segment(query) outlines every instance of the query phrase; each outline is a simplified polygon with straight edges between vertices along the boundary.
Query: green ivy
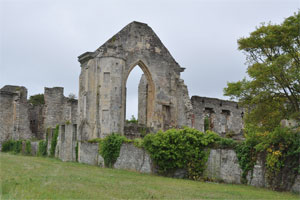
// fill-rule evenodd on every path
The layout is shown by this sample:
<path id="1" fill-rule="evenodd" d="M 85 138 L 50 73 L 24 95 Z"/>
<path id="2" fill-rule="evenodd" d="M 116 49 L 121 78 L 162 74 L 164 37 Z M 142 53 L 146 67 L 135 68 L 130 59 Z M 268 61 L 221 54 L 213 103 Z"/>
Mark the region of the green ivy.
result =
<path id="1" fill-rule="evenodd" d="M 47 141 L 43 140 L 41 140 L 38 145 L 38 150 L 37 155 L 40 156 L 47 156 Z"/>
<path id="2" fill-rule="evenodd" d="M 13 149 L 13 153 L 17 154 L 21 152 L 22 148 L 22 140 L 18 140 L 14 142 Z"/>
<path id="3" fill-rule="evenodd" d="M 300 135 L 298 132 L 288 128 L 283 128 L 279 126 L 270 132 L 260 132 L 256 130 L 251 129 L 247 130 L 245 137 L 246 137 L 245 141 L 244 141 L 236 147 L 236 151 L 239 162 L 239 164 L 243 171 L 242 176 L 242 182 L 246 184 L 246 180 L 248 172 L 253 170 L 255 164 L 259 154 L 264 155 L 263 158 L 265 164 L 266 170 L 266 175 L 268 183 L 272 189 L 277 190 L 285 190 L 288 185 L 287 183 L 293 183 L 296 176 L 300 171 L 299 159 L 300 155 Z"/>
<path id="4" fill-rule="evenodd" d="M 31 142 L 30 141 L 26 141 L 25 146 L 25 154 L 27 155 L 31 155 Z"/>
<path id="5" fill-rule="evenodd" d="M 2 150 L 0 151 L 4 152 L 8 152 L 13 151 L 13 149 L 15 141 L 11 140 L 6 140 L 8 141 L 4 141 L 2 144 Z"/>
<path id="6" fill-rule="evenodd" d="M 59 125 L 57 125 L 52 136 L 50 151 L 50 156 L 53 157 L 55 156 L 55 151 L 57 143 L 57 141 L 59 133 Z"/>
<path id="7" fill-rule="evenodd" d="M 164 174 L 177 169 L 186 169 L 188 173 L 188 178 L 196 180 L 200 179 L 202 174 L 205 169 L 205 164 L 208 158 L 209 152 L 205 150 L 216 141 L 220 139 L 220 136 L 213 132 L 209 131 L 205 133 L 199 131 L 195 129 L 184 127 L 186 128 L 180 129 L 170 129 L 164 132 L 160 131 L 155 134 L 149 134 L 145 136 L 144 140 L 143 145 L 148 152 L 149 152 L 151 157 L 159 168 L 159 172 Z"/>
<path id="8" fill-rule="evenodd" d="M 121 146 L 124 140 L 126 140 L 126 137 L 119 135 L 121 134 L 111 133 L 113 134 L 109 135 L 104 139 L 99 142 L 99 152 L 102 157 L 103 157 L 105 166 L 108 167 L 112 167 L 113 165 L 116 161 L 119 156 Z"/>
<path id="9" fill-rule="evenodd" d="M 210 130 L 210 121 L 209 117 L 206 116 L 204 119 L 204 131 L 206 131 Z"/>

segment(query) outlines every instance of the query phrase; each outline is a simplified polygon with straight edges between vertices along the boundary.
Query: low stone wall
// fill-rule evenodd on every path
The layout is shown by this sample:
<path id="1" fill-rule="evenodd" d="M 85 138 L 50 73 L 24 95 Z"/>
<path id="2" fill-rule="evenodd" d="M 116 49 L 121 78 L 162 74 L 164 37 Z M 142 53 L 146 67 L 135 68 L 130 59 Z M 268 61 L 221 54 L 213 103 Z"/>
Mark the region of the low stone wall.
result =
<path id="1" fill-rule="evenodd" d="M 153 171 L 152 161 L 149 155 L 146 151 L 141 148 L 136 147 L 132 144 L 123 144 L 121 147 L 120 151 L 120 155 L 114 165 L 114 168 L 121 169 L 133 170 L 138 172 L 147 173 L 152 173 Z"/>
<path id="2" fill-rule="evenodd" d="M 213 181 L 237 184 L 241 184 L 242 171 L 239 165 L 237 156 L 234 150 L 230 149 L 211 149 L 203 176 L 206 179 Z M 114 164 L 114 168 L 119 169 L 123 169 L 145 173 L 156 173 L 157 171 L 148 153 L 144 149 L 136 147 L 132 144 L 125 143 L 121 147 L 120 151 L 120 155 L 117 159 L 116 163 Z M 98 143 L 79 142 L 79 153 L 78 162 L 93 165 L 104 166 L 104 162 L 103 158 L 99 155 L 98 150 Z M 268 187 L 267 182 L 265 178 L 265 170 L 264 166 L 263 159 L 258 159 L 252 174 L 249 173 L 247 177 L 248 183 L 250 185 L 260 187 Z M 298 175 L 293 185 L 290 190 L 297 193 L 300 193 L 300 175 Z M 169 176 L 180 178 L 185 178 L 186 171 L 181 169 L 174 172 L 176 173 Z"/>
<path id="3" fill-rule="evenodd" d="M 31 142 L 31 154 L 34 156 L 36 156 L 38 151 L 38 143 L 40 142 L 37 141 L 35 142 Z"/>
<path id="4" fill-rule="evenodd" d="M 242 171 L 240 167 L 239 166 L 237 157 L 235 151 L 230 149 L 211 149 L 210 152 L 206 166 L 206 170 L 204 172 L 204 177 L 210 180 L 215 181 L 223 181 L 221 182 L 240 184 L 241 182 L 241 177 Z"/>
<path id="5" fill-rule="evenodd" d="M 104 166 L 104 160 L 99 154 L 99 147 L 98 143 L 80 142 L 78 142 L 78 162 L 81 163 L 92 165 Z"/>

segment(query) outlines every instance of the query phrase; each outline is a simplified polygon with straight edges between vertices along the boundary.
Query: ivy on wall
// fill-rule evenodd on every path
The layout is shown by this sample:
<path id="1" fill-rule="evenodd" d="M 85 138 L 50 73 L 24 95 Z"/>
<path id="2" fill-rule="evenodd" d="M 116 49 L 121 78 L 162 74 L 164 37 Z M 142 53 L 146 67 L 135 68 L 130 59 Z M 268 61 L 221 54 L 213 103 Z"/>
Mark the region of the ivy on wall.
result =
<path id="1" fill-rule="evenodd" d="M 259 155 L 265 155 L 264 161 L 266 169 L 266 176 L 268 183 L 272 189 L 277 190 L 285 190 L 293 183 L 295 178 L 297 174 L 300 174 L 300 165 L 299 161 L 300 155 L 300 136 L 299 132 L 288 128 L 283 128 L 279 126 L 270 132 L 260 132 L 250 128 L 246 132 L 245 138 L 246 137 L 245 141 L 238 145 L 236 149 L 237 155 L 239 162 L 240 166 L 243 171 L 242 178 L 244 183 L 246 183 L 246 178 L 249 171 L 252 171 Z"/>

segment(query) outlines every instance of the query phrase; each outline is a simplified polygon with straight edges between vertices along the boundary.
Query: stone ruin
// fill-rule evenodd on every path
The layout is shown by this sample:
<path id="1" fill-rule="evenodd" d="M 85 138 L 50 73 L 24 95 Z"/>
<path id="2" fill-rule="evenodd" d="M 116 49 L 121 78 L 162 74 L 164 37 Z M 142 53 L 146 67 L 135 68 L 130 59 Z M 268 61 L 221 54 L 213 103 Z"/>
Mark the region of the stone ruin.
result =
<path id="1" fill-rule="evenodd" d="M 59 125 L 59 134 L 54 156 L 64 161 L 76 161 L 87 164 L 103 166 L 103 159 L 98 152 L 98 144 L 88 142 L 96 138 L 103 138 L 112 133 L 119 133 L 131 139 L 141 137 L 148 132 L 153 132 L 186 126 L 203 131 L 209 129 L 225 137 L 230 137 L 236 139 L 243 139 L 243 120 L 244 110 L 236 102 L 212 98 L 195 96 L 189 97 L 188 90 L 180 76 L 184 69 L 175 60 L 151 28 L 146 24 L 138 22 L 132 22 L 111 38 L 94 52 L 86 52 L 78 57 L 81 67 L 81 72 L 79 78 L 79 96 L 78 100 L 64 96 L 62 87 L 45 88 L 44 95 L 44 104 L 38 105 L 31 105 L 27 99 L 27 89 L 22 86 L 13 86 L 7 85 L 0 89 L 0 149 L 3 142 L 11 139 L 16 140 L 48 139 L 48 154 L 50 154 L 51 141 L 55 127 Z M 229 183 L 241 183 L 241 170 L 234 150 L 226 149 L 211 149 L 204 175 L 209 180 L 223 181 Z M 130 144 L 123 144 L 120 151 L 120 155 L 113 167 L 149 173 L 155 173 L 149 153 Z M 140 67 L 144 73 L 140 80 L 138 88 L 138 124 L 126 123 L 126 83 L 131 70 L 136 67 Z M 254 167 L 253 174 L 247 176 L 248 184 L 261 187 L 267 187 L 265 179 L 265 171 L 263 163 L 259 160 Z M 290 190 L 300 193 L 300 175 L 298 175 Z M 184 172 L 175 172 L 174 176 L 183 178 Z M 32 142 L 32 151 L 36 152 L 37 142 Z M 76 156 L 76 147 L 78 152 Z"/>
<path id="2" fill-rule="evenodd" d="M 9 139 L 46 139 L 46 129 L 60 125 L 60 133 L 58 149 L 59 157 L 65 157 L 65 160 L 73 160 L 74 142 L 79 141 L 86 141 L 96 138 L 102 138 L 114 132 L 119 133 L 132 138 L 141 136 L 140 130 L 147 130 L 147 132 L 153 132 L 186 126 L 195 128 L 201 131 L 205 130 L 205 118 L 209 118 L 210 124 L 209 129 L 218 133 L 223 136 L 229 136 L 238 139 L 242 139 L 243 120 L 243 108 L 240 108 L 236 102 L 205 97 L 193 96 L 190 100 L 187 87 L 179 74 L 185 70 L 175 60 L 151 28 L 146 24 L 138 22 L 132 22 L 111 38 L 94 52 L 86 52 L 78 57 L 81 67 L 81 72 L 79 78 L 79 100 L 64 97 L 62 87 L 45 88 L 44 95 L 45 105 L 30 105 L 27 100 L 27 88 L 20 86 L 4 86 L 0 91 L 0 144 Z M 126 124 L 126 83 L 131 70 L 136 67 L 140 67 L 144 73 L 141 78 L 138 89 L 138 124 L 134 125 Z M 68 148 L 70 149 L 67 156 L 63 152 Z"/>

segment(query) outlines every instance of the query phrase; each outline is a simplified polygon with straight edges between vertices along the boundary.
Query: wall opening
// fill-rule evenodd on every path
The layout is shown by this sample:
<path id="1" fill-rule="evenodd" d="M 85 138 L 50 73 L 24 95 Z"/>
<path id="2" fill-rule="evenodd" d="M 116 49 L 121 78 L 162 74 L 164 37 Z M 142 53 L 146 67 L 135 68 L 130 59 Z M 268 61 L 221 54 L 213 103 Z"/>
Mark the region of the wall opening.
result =
<path id="1" fill-rule="evenodd" d="M 126 120 L 128 120 L 132 122 L 134 122 L 134 120 L 139 120 L 138 118 L 142 116 L 141 113 L 139 116 L 139 103 L 143 103 L 145 97 L 145 89 L 144 87 L 140 85 L 141 79 L 143 75 L 144 74 L 139 65 L 137 65 L 137 66 L 133 68 L 128 77 L 126 84 L 126 111 L 125 109 L 126 116 Z"/>
<path id="2" fill-rule="evenodd" d="M 126 115 L 130 119 L 132 115 L 132 106 L 135 106 L 133 115 L 137 117 L 138 122 L 136 121 L 139 125 L 144 125 L 151 128 L 153 124 L 152 119 L 154 115 L 153 110 L 154 110 L 155 92 L 155 86 L 153 81 L 152 76 L 147 66 L 140 60 L 139 60 L 128 67 L 128 69 L 126 73 L 122 87 L 122 92 L 123 90 L 122 96 L 125 98 L 122 98 L 123 112 L 124 121 L 126 124 Z M 128 96 L 129 91 L 126 91 L 126 85 L 129 89 L 128 79 L 129 75 L 135 77 L 135 86 L 140 88 L 137 90 L 139 91 L 135 90 L 135 103 L 129 100 L 129 94 Z M 140 72 L 135 75 L 131 72 L 136 69 Z M 131 108 L 129 104 L 133 104 L 132 105 Z M 126 101 L 127 98 L 127 103 Z M 130 112 L 131 109 L 131 114 Z"/>
<path id="3" fill-rule="evenodd" d="M 211 130 L 215 129 L 214 128 L 214 123 L 215 113 L 213 109 L 214 108 L 205 107 L 204 112 L 204 131 Z"/>
<path id="4" fill-rule="evenodd" d="M 221 115 L 221 132 L 223 133 L 227 133 L 229 131 L 229 127 L 230 111 L 228 110 L 222 110 Z"/>
<path id="5" fill-rule="evenodd" d="M 61 128 L 61 143 L 64 143 L 65 139 L 65 125 L 62 125 Z"/>
<path id="6" fill-rule="evenodd" d="M 72 135 L 73 133 L 73 141 L 77 141 L 77 124 L 73 124 Z"/>

